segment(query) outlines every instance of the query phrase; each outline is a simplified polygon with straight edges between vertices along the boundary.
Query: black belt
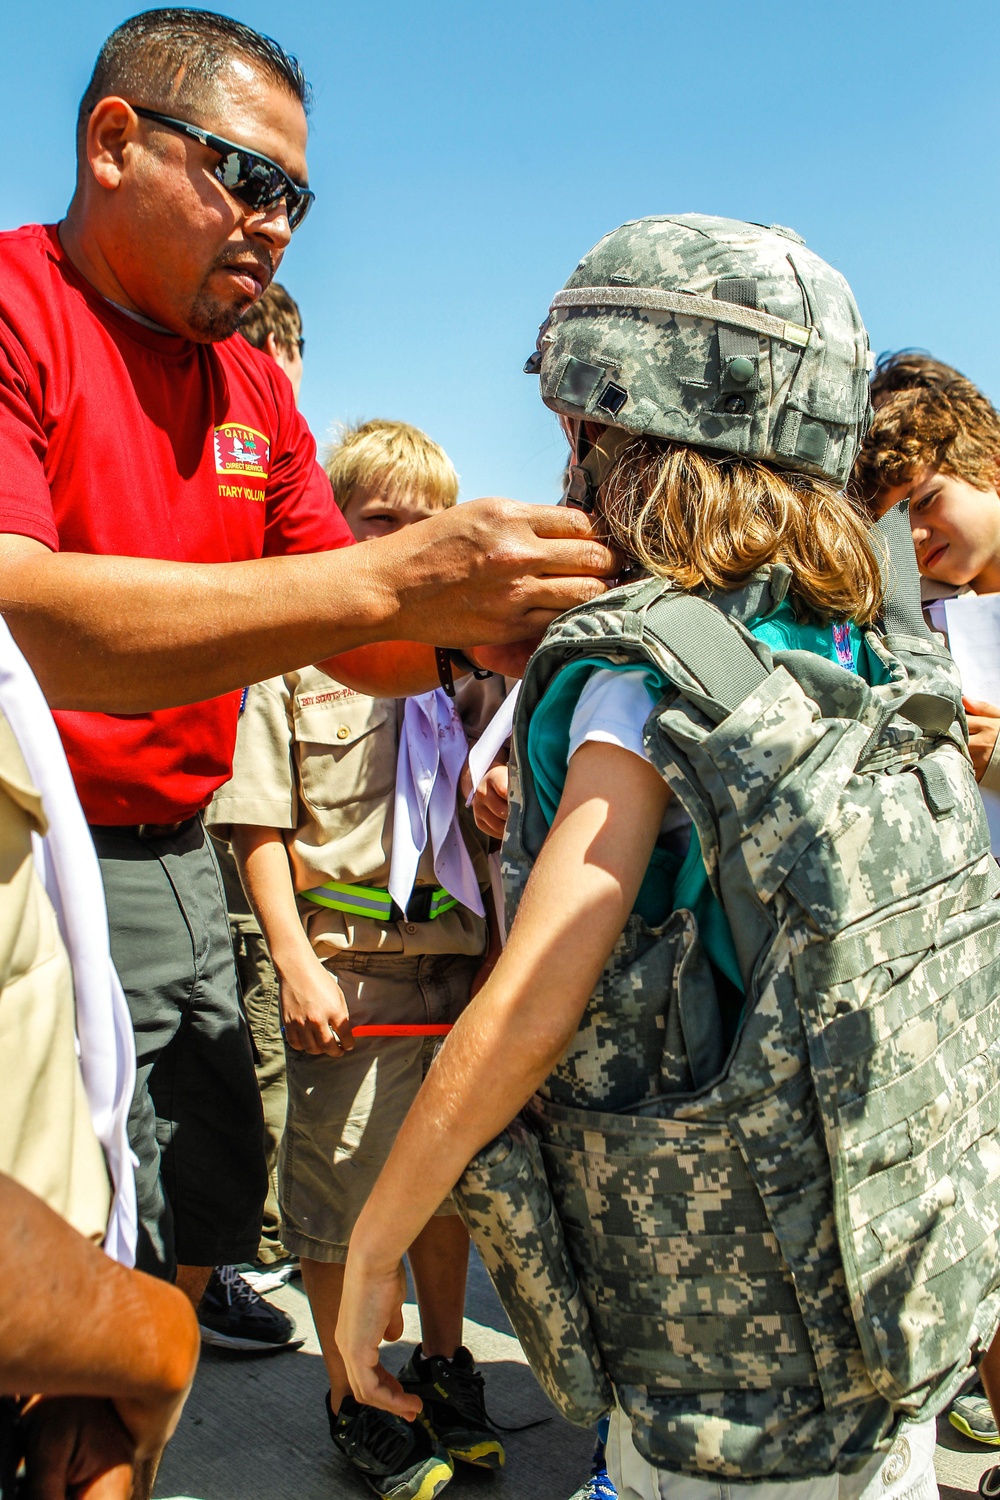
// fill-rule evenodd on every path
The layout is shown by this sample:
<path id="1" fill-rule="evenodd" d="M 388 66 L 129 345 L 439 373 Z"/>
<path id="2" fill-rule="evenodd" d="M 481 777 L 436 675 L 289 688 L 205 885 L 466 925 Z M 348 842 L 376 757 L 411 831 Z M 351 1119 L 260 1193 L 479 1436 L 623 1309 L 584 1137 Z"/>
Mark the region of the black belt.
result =
<path id="1" fill-rule="evenodd" d="M 93 832 L 108 835 L 132 836 L 144 841 L 172 837 L 194 825 L 198 820 L 198 814 L 176 822 L 159 824 L 149 823 L 140 823 L 129 825 L 90 825 Z"/>

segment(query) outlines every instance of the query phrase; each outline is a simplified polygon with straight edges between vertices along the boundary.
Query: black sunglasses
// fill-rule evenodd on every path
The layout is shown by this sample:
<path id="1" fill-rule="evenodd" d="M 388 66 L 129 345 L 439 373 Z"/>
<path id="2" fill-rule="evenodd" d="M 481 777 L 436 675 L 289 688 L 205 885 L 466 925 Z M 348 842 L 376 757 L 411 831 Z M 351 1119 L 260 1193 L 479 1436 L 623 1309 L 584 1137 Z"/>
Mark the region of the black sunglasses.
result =
<path id="1" fill-rule="evenodd" d="M 236 144 L 189 123 L 140 106 L 131 105 L 137 115 L 189 136 L 220 155 L 221 159 L 213 169 L 214 175 L 228 192 L 253 211 L 266 211 L 284 199 L 290 229 L 294 231 L 303 221 L 315 198 L 314 192 L 296 184 L 279 165 L 263 155 Z"/>

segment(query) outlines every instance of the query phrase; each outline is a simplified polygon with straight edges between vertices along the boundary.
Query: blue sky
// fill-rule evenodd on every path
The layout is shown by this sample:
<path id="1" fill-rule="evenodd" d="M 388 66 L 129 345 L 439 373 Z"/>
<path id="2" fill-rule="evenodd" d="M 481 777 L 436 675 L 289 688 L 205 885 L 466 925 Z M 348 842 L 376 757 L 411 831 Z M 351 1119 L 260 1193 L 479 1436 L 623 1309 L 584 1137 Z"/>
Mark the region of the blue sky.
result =
<path id="1" fill-rule="evenodd" d="M 790 225 L 849 277 L 877 350 L 917 344 L 956 364 L 1000 401 L 997 147 L 1000 8 L 993 0 L 846 0 L 684 4 L 669 0 L 508 0 L 501 6 L 474 0 L 244 1 L 221 7 L 276 37 L 302 59 L 315 91 L 309 169 L 319 201 L 287 255 L 280 276 L 302 305 L 308 342 L 302 407 L 321 440 L 334 422 L 380 415 L 414 421 L 445 445 L 461 473 L 463 497 L 493 492 L 533 500 L 554 500 L 564 451 L 561 436 L 521 368 L 551 297 L 589 246 L 616 224 L 647 213 L 693 210 Z M 4 226 L 59 218 L 71 191 L 73 118 L 99 44 L 134 7 L 104 0 L 11 0 L 5 9 Z"/>

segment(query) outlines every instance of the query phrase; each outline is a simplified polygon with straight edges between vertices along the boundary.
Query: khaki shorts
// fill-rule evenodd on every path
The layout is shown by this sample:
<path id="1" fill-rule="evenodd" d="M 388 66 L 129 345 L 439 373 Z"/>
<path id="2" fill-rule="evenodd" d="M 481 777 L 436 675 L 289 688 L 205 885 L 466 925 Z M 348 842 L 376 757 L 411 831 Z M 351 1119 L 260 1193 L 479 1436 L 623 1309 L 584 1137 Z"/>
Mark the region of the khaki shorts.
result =
<path id="1" fill-rule="evenodd" d="M 313 1055 L 287 1047 L 288 1114 L 279 1159 L 279 1188 L 282 1242 L 289 1252 L 322 1262 L 345 1263 L 352 1229 L 368 1198 L 434 1054 L 436 1038 L 359 1038 L 352 1052 L 339 1056 Z M 395 1021 L 406 1016 L 413 1021 L 454 1021 L 468 1002 L 470 986 L 480 960 L 463 956 L 344 955 L 328 961 L 327 967 L 338 976 L 355 1024 L 370 1023 L 381 1013 Z M 436 1211 L 442 1215 L 456 1213 L 450 1197 Z"/>

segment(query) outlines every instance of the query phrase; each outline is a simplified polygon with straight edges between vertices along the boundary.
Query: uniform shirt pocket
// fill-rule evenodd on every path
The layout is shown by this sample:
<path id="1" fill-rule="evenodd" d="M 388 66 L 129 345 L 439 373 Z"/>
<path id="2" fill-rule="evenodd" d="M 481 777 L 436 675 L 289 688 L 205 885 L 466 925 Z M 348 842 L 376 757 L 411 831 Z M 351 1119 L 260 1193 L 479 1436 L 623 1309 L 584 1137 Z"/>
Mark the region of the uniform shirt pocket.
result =
<path id="1" fill-rule="evenodd" d="M 304 801 L 317 810 L 339 809 L 356 801 L 391 797 L 395 786 L 397 751 L 396 701 L 354 694 L 323 703 L 293 704 L 293 733 L 300 792 Z"/>

